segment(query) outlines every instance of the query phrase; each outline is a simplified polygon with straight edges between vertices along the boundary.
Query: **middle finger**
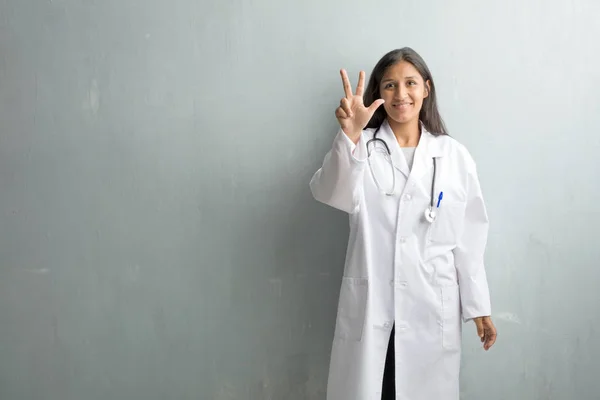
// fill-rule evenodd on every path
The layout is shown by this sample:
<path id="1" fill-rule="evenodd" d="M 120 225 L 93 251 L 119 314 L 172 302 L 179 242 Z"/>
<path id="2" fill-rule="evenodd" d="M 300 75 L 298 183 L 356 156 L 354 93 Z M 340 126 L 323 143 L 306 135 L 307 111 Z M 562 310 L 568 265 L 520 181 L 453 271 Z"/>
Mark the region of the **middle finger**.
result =
<path id="1" fill-rule="evenodd" d="M 364 71 L 360 71 L 358 84 L 357 86 L 356 95 L 361 96 L 363 96 L 364 89 L 365 73 Z"/>

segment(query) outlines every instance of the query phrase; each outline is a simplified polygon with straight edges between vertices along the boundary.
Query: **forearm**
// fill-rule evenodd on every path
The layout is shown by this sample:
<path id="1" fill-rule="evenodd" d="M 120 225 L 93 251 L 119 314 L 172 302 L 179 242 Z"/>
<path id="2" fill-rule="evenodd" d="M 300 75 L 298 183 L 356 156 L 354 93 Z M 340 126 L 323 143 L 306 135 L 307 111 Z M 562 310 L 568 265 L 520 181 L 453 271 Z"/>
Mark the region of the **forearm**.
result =
<path id="1" fill-rule="evenodd" d="M 325 157 L 322 166 L 313 176 L 310 182 L 310 186 L 313 197 L 318 201 L 348 213 L 353 213 L 357 211 L 359 202 L 361 184 L 366 162 L 366 156 L 362 138 L 355 145 L 340 128 L 335 138 L 332 147 Z"/>

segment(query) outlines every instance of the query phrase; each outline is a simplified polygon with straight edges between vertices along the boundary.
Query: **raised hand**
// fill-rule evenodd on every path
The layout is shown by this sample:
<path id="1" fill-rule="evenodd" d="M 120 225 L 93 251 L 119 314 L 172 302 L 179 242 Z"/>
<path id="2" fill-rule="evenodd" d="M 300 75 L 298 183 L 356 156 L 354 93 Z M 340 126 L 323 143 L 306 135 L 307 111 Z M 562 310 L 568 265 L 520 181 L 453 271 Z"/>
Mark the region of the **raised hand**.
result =
<path id="1" fill-rule="evenodd" d="M 365 75 L 364 71 L 359 72 L 359 80 L 355 94 L 353 94 L 346 70 L 341 69 L 341 74 L 345 95 L 340 101 L 340 105 L 335 112 L 336 117 L 344 133 L 355 143 L 357 143 L 363 130 L 377 109 L 384 103 L 383 99 L 376 100 L 368 107 L 364 106 L 363 98 Z"/>

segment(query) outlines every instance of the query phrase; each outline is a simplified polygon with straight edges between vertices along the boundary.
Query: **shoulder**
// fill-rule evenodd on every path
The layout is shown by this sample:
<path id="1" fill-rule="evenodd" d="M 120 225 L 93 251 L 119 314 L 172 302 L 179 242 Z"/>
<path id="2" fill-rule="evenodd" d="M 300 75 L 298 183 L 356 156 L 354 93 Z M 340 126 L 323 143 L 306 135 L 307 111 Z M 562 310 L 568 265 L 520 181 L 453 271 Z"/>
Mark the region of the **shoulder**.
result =
<path id="1" fill-rule="evenodd" d="M 440 135 L 438 136 L 434 136 L 435 140 L 438 144 L 440 151 L 462 165 L 466 169 L 470 171 L 476 171 L 476 162 L 465 145 L 449 135 Z"/>

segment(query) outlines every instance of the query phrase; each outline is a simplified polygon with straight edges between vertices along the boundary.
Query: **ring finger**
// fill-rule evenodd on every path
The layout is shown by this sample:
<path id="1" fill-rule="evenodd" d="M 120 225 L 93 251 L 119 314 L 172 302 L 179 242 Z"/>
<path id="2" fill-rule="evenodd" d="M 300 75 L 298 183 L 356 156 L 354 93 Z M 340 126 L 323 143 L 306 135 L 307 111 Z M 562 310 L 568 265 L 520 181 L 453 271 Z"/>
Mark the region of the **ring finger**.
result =
<path id="1" fill-rule="evenodd" d="M 345 112 L 347 116 L 351 118 L 353 115 L 352 110 L 349 103 L 348 99 L 344 98 L 341 99 L 340 104 L 341 107 Z"/>
<path id="2" fill-rule="evenodd" d="M 344 119 L 348 117 L 346 113 L 342 107 L 341 106 L 337 108 L 335 112 L 335 116 L 338 118 Z"/>

